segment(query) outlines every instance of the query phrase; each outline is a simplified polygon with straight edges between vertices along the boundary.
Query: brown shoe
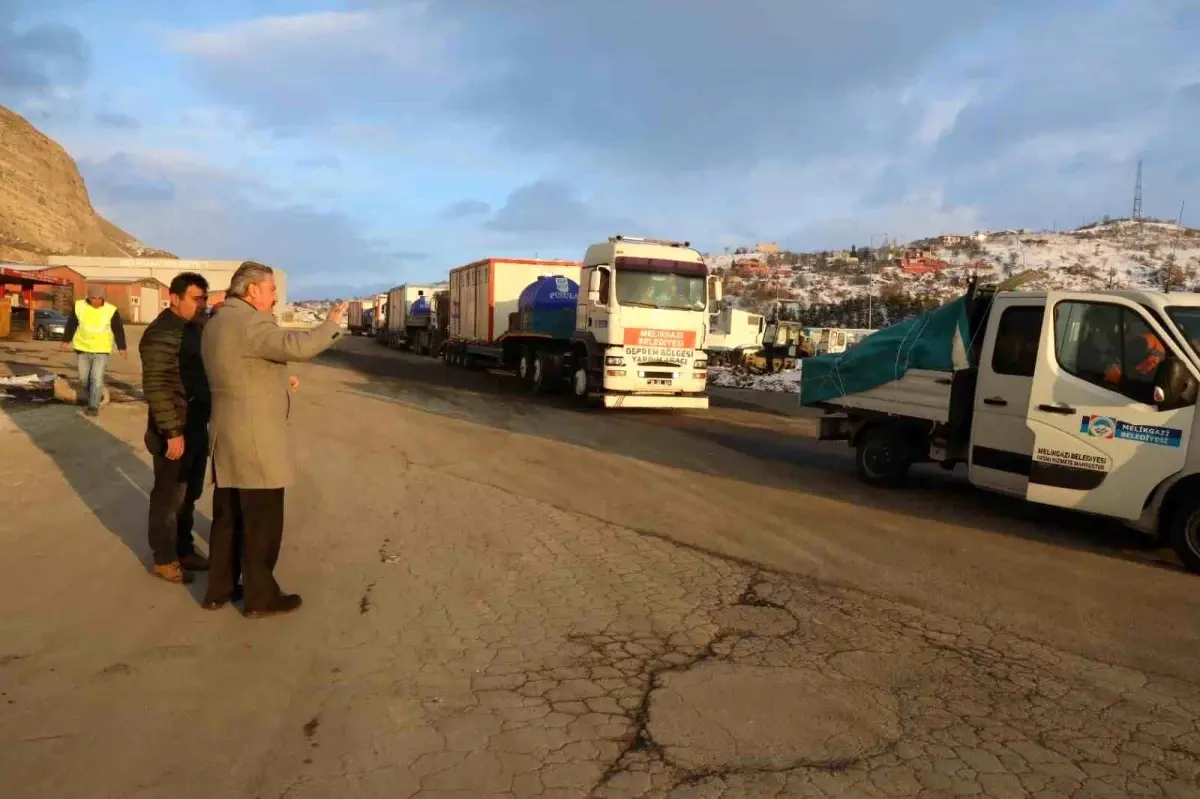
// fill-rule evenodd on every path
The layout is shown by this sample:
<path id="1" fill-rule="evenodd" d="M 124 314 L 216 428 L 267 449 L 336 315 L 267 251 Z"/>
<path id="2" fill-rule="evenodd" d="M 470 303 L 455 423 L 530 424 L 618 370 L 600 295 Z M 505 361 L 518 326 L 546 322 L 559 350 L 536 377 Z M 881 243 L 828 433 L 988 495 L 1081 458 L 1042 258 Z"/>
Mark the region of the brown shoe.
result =
<path id="1" fill-rule="evenodd" d="M 192 575 L 182 569 L 179 562 L 172 562 L 165 564 L 155 564 L 151 571 L 154 576 L 172 583 L 183 584 L 191 583 L 194 579 Z"/>
<path id="2" fill-rule="evenodd" d="M 197 552 L 193 552 L 179 557 L 179 564 L 182 569 L 186 571 L 209 571 L 209 562 L 204 556 Z"/>
<path id="3" fill-rule="evenodd" d="M 265 608 L 245 611 L 246 618 L 261 618 L 289 613 L 298 609 L 301 605 L 301 596 L 292 594 L 282 594 L 270 605 Z"/>

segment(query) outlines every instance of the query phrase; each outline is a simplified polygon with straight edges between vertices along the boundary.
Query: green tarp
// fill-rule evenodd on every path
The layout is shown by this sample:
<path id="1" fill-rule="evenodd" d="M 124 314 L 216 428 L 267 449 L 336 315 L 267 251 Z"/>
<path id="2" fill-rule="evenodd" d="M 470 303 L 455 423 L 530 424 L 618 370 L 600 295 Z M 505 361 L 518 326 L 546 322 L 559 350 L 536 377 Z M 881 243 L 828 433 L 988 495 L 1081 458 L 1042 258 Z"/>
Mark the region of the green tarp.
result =
<path id="1" fill-rule="evenodd" d="M 869 390 L 898 379 L 911 369 L 950 371 L 966 367 L 969 330 L 965 299 L 960 299 L 896 325 L 871 334 L 845 353 L 807 358 L 802 361 L 800 404 L 806 406 Z"/>

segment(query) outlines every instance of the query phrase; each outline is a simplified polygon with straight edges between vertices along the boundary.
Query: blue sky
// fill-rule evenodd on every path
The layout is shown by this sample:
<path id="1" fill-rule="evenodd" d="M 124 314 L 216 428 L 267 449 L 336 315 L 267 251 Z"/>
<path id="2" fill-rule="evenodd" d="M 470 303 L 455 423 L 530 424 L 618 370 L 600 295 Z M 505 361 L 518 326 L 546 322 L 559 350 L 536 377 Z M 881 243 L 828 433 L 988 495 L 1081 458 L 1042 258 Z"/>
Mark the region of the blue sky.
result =
<path id="1" fill-rule="evenodd" d="M 1064 227 L 1130 210 L 1136 161 L 1145 158 L 1145 213 L 1173 219 L 1184 199 L 1200 215 L 1200 0 L 735 0 L 379 0 L 372 2 L 297 0 L 42 0 L 0 0 L 0 102 L 22 113 L 76 156 L 98 209 L 145 242 L 188 257 L 255 258 L 288 269 L 293 296 L 344 294 L 443 275 L 449 267 L 488 255 L 579 257 L 588 243 L 615 232 L 687 238 L 710 251 L 766 239 L 804 250 L 864 244 L 884 232 L 902 238 L 985 227 Z"/>

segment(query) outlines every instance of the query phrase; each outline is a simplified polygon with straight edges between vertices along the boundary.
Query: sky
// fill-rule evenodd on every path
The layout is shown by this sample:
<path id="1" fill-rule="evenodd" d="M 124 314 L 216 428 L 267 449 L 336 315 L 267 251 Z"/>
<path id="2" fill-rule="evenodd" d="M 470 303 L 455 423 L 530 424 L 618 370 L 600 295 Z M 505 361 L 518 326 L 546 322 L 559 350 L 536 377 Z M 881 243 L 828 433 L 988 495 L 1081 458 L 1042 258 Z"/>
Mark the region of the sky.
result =
<path id="1" fill-rule="evenodd" d="M 769 240 L 803 252 L 989 228 L 1061 228 L 1131 212 L 1136 163 L 1144 159 L 1144 214 L 1174 219 L 1186 199 L 1200 227 L 1200 0 L 400 0 L 39 0 L 0 0 L 0 102 L 21 113 L 75 156 L 98 210 L 145 243 L 190 258 L 253 258 L 287 270 L 292 298 L 361 295 L 404 282 L 441 279 L 450 268 L 488 255 L 579 259 L 588 244 L 616 233 L 688 240 L 707 253 Z"/>

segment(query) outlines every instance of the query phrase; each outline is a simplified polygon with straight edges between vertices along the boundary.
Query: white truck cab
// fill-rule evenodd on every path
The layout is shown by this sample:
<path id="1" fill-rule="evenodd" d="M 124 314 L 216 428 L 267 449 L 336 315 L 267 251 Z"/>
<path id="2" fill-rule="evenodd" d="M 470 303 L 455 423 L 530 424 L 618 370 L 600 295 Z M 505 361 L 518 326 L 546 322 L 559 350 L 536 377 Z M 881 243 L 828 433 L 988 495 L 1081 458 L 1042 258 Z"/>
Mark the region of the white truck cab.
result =
<path id="1" fill-rule="evenodd" d="M 582 291 L 577 311 L 572 389 L 577 396 L 599 394 L 606 407 L 641 408 L 707 408 L 707 356 L 703 348 L 708 330 L 708 307 L 721 299 L 720 277 L 710 274 L 702 255 L 687 242 L 617 235 L 587 248 L 579 277 Z"/>
<path id="2" fill-rule="evenodd" d="M 1145 291 L 1037 292 L 994 292 L 972 324 L 972 359 L 953 372 L 910 371 L 894 382 L 823 404 L 830 413 L 822 422 L 822 438 L 848 439 L 858 450 L 858 475 L 871 484 L 898 485 L 912 463 L 934 460 L 949 468 L 965 462 L 971 483 L 983 489 L 1120 520 L 1169 543 L 1190 570 L 1200 572 L 1200 445 L 1196 443 L 1196 405 L 1200 374 L 1200 294 Z"/>

